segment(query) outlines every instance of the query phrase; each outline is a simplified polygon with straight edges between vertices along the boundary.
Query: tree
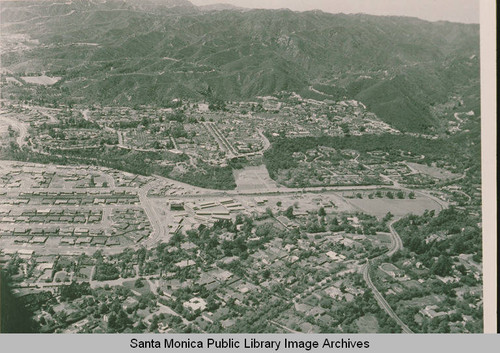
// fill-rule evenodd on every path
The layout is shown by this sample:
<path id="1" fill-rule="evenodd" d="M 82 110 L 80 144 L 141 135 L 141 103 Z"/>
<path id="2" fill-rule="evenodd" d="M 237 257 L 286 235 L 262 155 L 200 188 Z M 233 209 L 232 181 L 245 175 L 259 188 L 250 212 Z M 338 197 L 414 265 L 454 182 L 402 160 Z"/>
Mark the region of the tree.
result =
<path id="1" fill-rule="evenodd" d="M 182 241 L 183 237 L 181 233 L 179 232 L 175 232 L 171 238 L 169 243 L 174 245 L 176 244 L 180 244 Z"/>
<path id="2" fill-rule="evenodd" d="M 102 261 L 103 257 L 102 252 L 102 250 L 97 250 L 93 255 L 92 257 L 98 261 Z"/>
<path id="3" fill-rule="evenodd" d="M 10 124 L 8 127 L 8 131 L 9 137 L 13 137 L 15 136 L 15 132 Z"/>
<path id="4" fill-rule="evenodd" d="M 325 207 L 320 207 L 318 211 L 318 214 L 321 218 L 322 217 L 326 216 L 326 212 L 324 208 Z"/>
<path id="5" fill-rule="evenodd" d="M 393 218 L 395 216 L 390 212 L 388 212 L 384 217 L 382 220 L 383 223 L 387 222 Z"/>
<path id="6" fill-rule="evenodd" d="M 146 248 L 142 247 L 137 250 L 138 263 L 139 262 L 144 262 L 147 254 Z"/>
<path id="7" fill-rule="evenodd" d="M 210 294 L 207 298 L 207 310 L 210 311 L 215 311 L 217 308 L 218 310 L 219 305 L 216 301 L 213 294 Z"/>
<path id="8" fill-rule="evenodd" d="M 293 218 L 295 217 L 293 211 L 294 210 L 293 206 L 289 206 L 291 207 L 288 207 L 284 213 L 285 216 L 289 218 Z"/>
<path id="9" fill-rule="evenodd" d="M 432 270 L 432 271 L 435 275 L 444 276 L 450 275 L 452 271 L 452 263 L 450 257 L 445 255 L 440 255 L 437 262 L 433 265 Z"/>
<path id="10" fill-rule="evenodd" d="M 333 304 L 333 300 L 329 297 L 322 297 L 322 299 L 320 301 L 320 306 L 325 309 L 331 308 Z"/>
<path id="11" fill-rule="evenodd" d="M 13 293 L 10 285 L 12 281 L 9 274 L 3 270 L 0 273 L 0 309 L 1 313 L 0 322 L 1 327 L 0 332 L 3 333 L 32 333 L 39 332 L 39 326 L 34 319 L 34 314 L 32 309 L 22 299 Z M 48 308 L 49 313 L 54 314 L 54 310 L 51 304 Z"/>
<path id="12" fill-rule="evenodd" d="M 90 284 L 87 282 L 78 283 L 73 281 L 70 285 L 60 286 L 60 291 L 61 299 L 64 300 L 68 300 L 70 301 L 78 298 L 82 296 L 83 295 L 87 295 L 91 293 Z"/>

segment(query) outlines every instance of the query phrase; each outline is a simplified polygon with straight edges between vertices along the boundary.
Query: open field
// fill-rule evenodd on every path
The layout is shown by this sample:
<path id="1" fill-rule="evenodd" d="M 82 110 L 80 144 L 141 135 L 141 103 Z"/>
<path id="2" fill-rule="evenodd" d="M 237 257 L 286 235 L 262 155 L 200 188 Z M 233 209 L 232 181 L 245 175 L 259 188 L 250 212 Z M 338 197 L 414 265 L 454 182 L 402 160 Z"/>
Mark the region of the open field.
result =
<path id="1" fill-rule="evenodd" d="M 234 174 L 237 186 L 236 189 L 238 191 L 250 191 L 261 190 L 263 191 L 276 189 L 278 187 L 275 181 L 271 179 L 265 165 L 259 166 L 252 166 L 246 167 L 240 170 L 235 170 Z"/>
<path id="2" fill-rule="evenodd" d="M 142 295 L 146 294 L 151 293 L 151 290 L 149 285 L 147 281 L 145 280 L 140 281 L 143 285 L 138 287 L 134 284 L 136 284 L 136 280 L 130 280 L 128 281 L 124 281 L 122 285 L 126 288 L 130 289 L 141 294 Z"/>
<path id="3" fill-rule="evenodd" d="M 421 306 L 426 305 L 436 305 L 438 304 L 445 299 L 445 295 L 438 295 L 434 294 L 418 298 L 414 298 L 410 300 L 406 300 L 401 302 L 401 305 L 405 305 L 410 306 L 417 305 Z"/>
<path id="4" fill-rule="evenodd" d="M 371 315 L 366 315 L 362 317 L 360 317 L 356 322 L 357 327 L 358 325 L 359 331 L 359 332 L 370 333 L 376 333 L 379 331 L 379 327 L 378 322 L 375 316 Z"/>
<path id="5" fill-rule="evenodd" d="M 451 172 L 447 170 L 441 168 L 424 165 L 416 163 L 409 162 L 405 163 L 412 169 L 413 169 L 419 172 L 430 176 L 436 178 L 443 180 L 447 179 L 451 179 L 459 177 L 459 175 Z"/>
<path id="6" fill-rule="evenodd" d="M 378 217 L 384 217 L 389 211 L 395 216 L 403 216 L 410 213 L 420 215 L 426 210 L 434 210 L 438 211 L 441 209 L 438 203 L 430 199 L 418 197 L 415 199 L 350 199 L 347 201 L 362 211 Z"/>
<path id="7" fill-rule="evenodd" d="M 44 75 L 42 76 L 26 76 L 20 77 L 27 83 L 42 85 L 52 85 L 58 82 L 61 78 L 62 77 L 51 77 Z"/>

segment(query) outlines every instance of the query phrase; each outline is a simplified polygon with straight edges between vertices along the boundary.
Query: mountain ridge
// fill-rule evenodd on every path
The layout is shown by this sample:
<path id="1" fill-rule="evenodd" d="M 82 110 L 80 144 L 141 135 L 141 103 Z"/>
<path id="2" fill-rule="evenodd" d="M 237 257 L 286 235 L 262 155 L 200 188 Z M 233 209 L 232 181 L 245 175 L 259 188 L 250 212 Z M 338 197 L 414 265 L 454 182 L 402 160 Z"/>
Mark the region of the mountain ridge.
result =
<path id="1" fill-rule="evenodd" d="M 294 91 L 304 95 L 311 95 L 310 85 L 322 85 L 327 90 L 336 92 L 334 99 L 359 99 L 384 120 L 399 129 L 413 131 L 425 131 L 437 124 L 430 107 L 446 100 L 448 94 L 465 85 L 478 85 L 479 71 L 479 25 L 444 22 L 429 22 L 414 18 L 361 15 L 330 14 L 320 11 L 295 12 L 290 10 L 204 11 L 176 6 L 159 11 L 138 10 L 124 2 L 92 3 L 80 0 L 57 6 L 2 10 L 2 21 L 9 13 L 15 15 L 3 23 L 2 27 L 10 32 L 24 34 L 41 44 L 26 51 L 3 53 L 2 60 L 6 69 L 15 73 L 44 72 L 63 77 L 59 83 L 46 89 L 67 89 L 76 97 L 84 97 L 90 102 L 105 104 L 164 104 L 174 98 L 206 99 L 200 92 L 210 87 L 218 98 L 227 100 L 250 99 L 255 96 L 275 94 L 281 91 Z M 31 17 L 34 25 L 19 24 L 15 21 L 26 21 Z M 74 43 L 94 43 L 94 46 L 78 47 Z"/>

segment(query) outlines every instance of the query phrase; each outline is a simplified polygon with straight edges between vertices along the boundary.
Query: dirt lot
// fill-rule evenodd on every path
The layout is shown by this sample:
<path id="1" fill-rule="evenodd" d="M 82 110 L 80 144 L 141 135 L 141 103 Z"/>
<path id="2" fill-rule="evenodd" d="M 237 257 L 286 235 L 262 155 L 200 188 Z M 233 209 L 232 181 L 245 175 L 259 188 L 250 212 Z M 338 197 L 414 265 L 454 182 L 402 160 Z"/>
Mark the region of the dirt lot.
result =
<path id="1" fill-rule="evenodd" d="M 241 191 L 253 191 L 257 190 L 266 191 L 273 190 L 277 189 L 277 184 L 271 179 L 265 165 L 260 166 L 251 166 L 243 168 L 244 169 L 234 171 L 234 175 L 236 180 L 237 185 L 236 190 Z"/>
<path id="2" fill-rule="evenodd" d="M 52 85 L 59 81 L 62 77 L 49 77 L 44 75 L 42 76 L 29 76 L 21 77 L 25 82 L 34 84 L 45 85 Z"/>

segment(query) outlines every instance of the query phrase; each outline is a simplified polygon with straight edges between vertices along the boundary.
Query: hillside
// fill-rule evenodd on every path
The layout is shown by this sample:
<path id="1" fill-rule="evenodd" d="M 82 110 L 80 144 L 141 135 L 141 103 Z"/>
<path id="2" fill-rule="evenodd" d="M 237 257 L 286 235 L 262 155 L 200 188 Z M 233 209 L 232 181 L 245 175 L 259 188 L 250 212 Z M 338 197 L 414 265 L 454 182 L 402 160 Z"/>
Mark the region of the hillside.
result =
<path id="1" fill-rule="evenodd" d="M 70 2 L 40 1 L 2 2 L 0 15 L 2 46 L 1 62 L 3 70 L 14 77 L 44 74 L 62 78 L 55 85 L 42 87 L 29 85 L 12 87 L 2 93 L 4 98 L 12 95 L 28 100 L 34 97 L 41 100 L 80 103 L 97 103 L 109 105 L 166 104 L 174 98 L 205 99 L 205 92 L 212 91 L 217 98 L 227 100 L 249 99 L 259 95 L 268 95 L 285 90 L 320 99 L 358 99 L 385 121 L 403 131 L 428 131 L 439 124 L 431 109 L 433 105 L 445 102 L 453 92 L 467 92 L 476 106 L 479 98 L 479 26 L 442 22 L 431 23 L 413 18 L 358 15 L 328 14 L 320 11 L 294 12 L 287 10 L 254 10 L 242 11 L 223 6 L 212 11 L 196 7 L 185 0 L 112 1 L 104 2 L 79 0 Z"/>

